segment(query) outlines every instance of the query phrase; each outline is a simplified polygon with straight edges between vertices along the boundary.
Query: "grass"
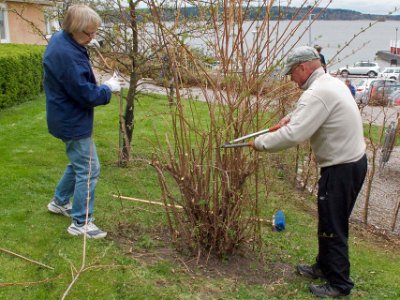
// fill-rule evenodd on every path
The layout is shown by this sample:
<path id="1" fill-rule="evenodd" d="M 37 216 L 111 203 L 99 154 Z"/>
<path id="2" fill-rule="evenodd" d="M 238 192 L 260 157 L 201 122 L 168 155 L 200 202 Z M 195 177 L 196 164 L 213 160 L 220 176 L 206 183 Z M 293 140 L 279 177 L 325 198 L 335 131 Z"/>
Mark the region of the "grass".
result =
<path id="1" fill-rule="evenodd" d="M 265 280 L 265 284 L 248 284 L 243 280 L 227 276 L 206 276 L 199 272 L 188 272 L 185 265 L 161 255 L 159 246 L 163 243 L 151 232 L 166 225 L 162 209 L 141 204 L 115 200 L 111 195 L 118 193 L 129 196 L 153 200 L 160 199 L 160 190 L 155 172 L 146 162 L 152 155 L 152 146 L 156 141 L 154 132 L 163 133 L 168 127 L 169 119 L 165 114 L 167 100 L 163 96 L 149 95 L 142 97 L 136 105 L 136 114 L 133 149 L 135 160 L 129 168 L 118 168 L 116 164 L 118 141 L 118 104 L 115 98 L 110 105 L 97 108 L 94 135 L 102 167 L 96 195 L 95 216 L 97 225 L 110 233 L 106 240 L 88 240 L 86 266 L 94 266 L 80 276 L 66 299 L 313 299 L 306 290 L 309 282 L 294 275 L 283 274 L 284 269 L 266 270 L 273 280 Z M 48 213 L 46 206 L 50 199 L 67 162 L 62 142 L 49 135 L 46 127 L 45 102 L 42 96 L 33 101 L 0 111 L 0 188 L 1 192 L 0 229 L 1 240 L 0 247 L 34 259 L 55 268 L 50 270 L 0 251 L 0 299 L 60 299 L 71 281 L 71 270 L 79 269 L 82 261 L 83 246 L 82 239 L 68 235 L 66 229 L 71 222 L 67 218 Z M 275 180 L 276 184 L 270 197 L 265 203 L 263 214 L 269 218 L 277 208 L 284 209 L 288 228 L 280 233 L 272 231 L 269 226 L 263 226 L 262 236 L 265 252 L 264 259 L 272 266 L 282 264 L 290 268 L 300 261 L 312 262 L 317 250 L 315 204 L 313 199 L 298 193 L 282 180 Z M 352 264 L 352 277 L 357 284 L 352 294 L 352 299 L 400 299 L 400 252 L 385 241 L 353 228 L 350 240 L 350 252 Z"/>

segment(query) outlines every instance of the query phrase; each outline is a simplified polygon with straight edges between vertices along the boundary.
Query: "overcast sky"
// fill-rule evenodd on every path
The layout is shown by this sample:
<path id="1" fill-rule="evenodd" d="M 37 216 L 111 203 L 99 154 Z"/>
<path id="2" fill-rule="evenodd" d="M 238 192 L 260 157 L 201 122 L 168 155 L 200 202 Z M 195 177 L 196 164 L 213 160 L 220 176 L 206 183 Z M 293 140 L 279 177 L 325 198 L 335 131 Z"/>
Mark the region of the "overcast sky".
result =
<path id="1" fill-rule="evenodd" d="M 400 8 L 400 0 L 333 0 L 329 7 L 330 8 L 338 8 L 349 9 L 361 12 L 361 13 L 378 14 L 388 14 L 388 12 L 393 11 L 395 7 Z M 293 0 L 291 6 L 300 6 L 304 1 L 302 0 Z M 330 1 L 327 0 L 323 0 L 322 6 Z M 309 3 L 312 2 L 314 3 L 316 1 L 309 0 Z M 394 14 L 400 14 L 399 10 Z M 281 0 L 281 4 L 286 0 Z"/>

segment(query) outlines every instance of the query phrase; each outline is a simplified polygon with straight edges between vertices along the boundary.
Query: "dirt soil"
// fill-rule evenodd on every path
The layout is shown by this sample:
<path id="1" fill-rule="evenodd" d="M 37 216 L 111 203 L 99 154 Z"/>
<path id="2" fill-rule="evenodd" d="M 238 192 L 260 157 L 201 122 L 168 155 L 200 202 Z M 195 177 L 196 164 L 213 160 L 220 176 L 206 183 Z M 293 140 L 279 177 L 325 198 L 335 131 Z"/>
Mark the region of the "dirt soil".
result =
<path id="1" fill-rule="evenodd" d="M 254 284 L 259 284 L 272 289 L 276 286 L 281 285 L 293 280 L 297 275 L 292 264 L 275 261 L 264 261 L 259 257 L 248 247 L 243 248 L 239 253 L 227 259 L 221 259 L 211 256 L 203 256 L 199 257 L 187 255 L 175 249 L 172 243 L 169 232 L 166 227 L 162 227 L 149 229 L 145 229 L 139 225 L 129 224 L 120 224 L 118 230 L 109 235 L 120 246 L 122 250 L 127 256 L 131 257 L 143 265 L 152 266 L 160 262 L 165 261 L 176 267 L 171 271 L 174 273 L 183 273 L 187 274 L 194 280 L 204 280 L 211 278 L 228 280 L 234 283 L 251 285 Z M 359 241 L 365 241 L 387 251 L 400 251 L 400 238 L 396 235 L 391 235 L 373 226 L 367 226 L 354 220 L 351 225 L 351 235 L 357 237 Z M 139 245 L 140 243 L 137 238 L 145 234 L 151 239 L 156 242 L 148 248 Z M 156 283 L 161 286 L 169 283 L 160 281 Z M 315 213 L 314 209 L 310 209 L 310 213 Z"/>
<path id="2" fill-rule="evenodd" d="M 258 257 L 255 253 L 245 246 L 239 253 L 227 259 L 219 259 L 215 257 L 205 255 L 200 257 L 184 254 L 174 249 L 170 236 L 166 228 L 154 228 L 149 232 L 144 232 L 144 229 L 137 225 L 127 224 L 120 224 L 117 232 L 111 233 L 111 238 L 116 241 L 127 255 L 146 265 L 153 265 L 161 261 L 168 261 L 177 267 L 173 272 L 184 272 L 190 275 L 194 279 L 199 276 L 205 278 L 221 278 L 237 282 L 248 284 L 253 284 L 270 285 L 282 283 L 296 276 L 295 270 L 293 265 L 280 262 L 267 262 Z M 134 238 L 143 235 L 144 233 L 157 242 L 147 250 L 142 247 L 138 247 L 138 241 Z"/>

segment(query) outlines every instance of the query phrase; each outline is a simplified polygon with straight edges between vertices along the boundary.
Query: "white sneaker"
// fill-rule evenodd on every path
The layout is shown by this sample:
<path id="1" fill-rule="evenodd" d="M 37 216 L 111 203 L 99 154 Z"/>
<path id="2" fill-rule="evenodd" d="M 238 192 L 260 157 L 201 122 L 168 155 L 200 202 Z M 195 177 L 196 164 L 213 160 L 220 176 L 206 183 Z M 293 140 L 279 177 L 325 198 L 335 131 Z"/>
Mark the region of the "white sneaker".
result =
<path id="1" fill-rule="evenodd" d="M 99 229 L 94 223 L 90 222 L 89 222 L 86 227 L 85 225 L 80 226 L 78 225 L 74 222 L 72 222 L 72 223 L 68 228 L 67 230 L 70 234 L 75 236 L 82 235 L 86 234 L 88 238 L 98 239 L 106 237 L 107 233 Z"/>
<path id="2" fill-rule="evenodd" d="M 48 211 L 49 211 L 56 214 L 60 214 L 69 217 L 71 217 L 72 205 L 70 202 L 64 205 L 59 205 L 55 203 L 54 199 L 47 205 Z"/>

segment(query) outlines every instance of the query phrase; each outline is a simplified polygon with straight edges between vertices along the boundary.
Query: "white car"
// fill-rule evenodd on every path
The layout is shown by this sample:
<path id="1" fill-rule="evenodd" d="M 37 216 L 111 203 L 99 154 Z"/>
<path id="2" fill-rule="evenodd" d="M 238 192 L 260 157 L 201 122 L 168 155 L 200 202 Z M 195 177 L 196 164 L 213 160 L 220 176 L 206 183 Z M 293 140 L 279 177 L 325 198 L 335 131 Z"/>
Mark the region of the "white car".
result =
<path id="1" fill-rule="evenodd" d="M 395 80 L 399 80 L 400 72 L 400 67 L 387 67 L 380 73 L 378 75 L 379 78 L 387 78 Z"/>
<path id="2" fill-rule="evenodd" d="M 375 62 L 363 61 L 359 61 L 361 62 L 357 62 L 352 66 L 348 66 L 339 68 L 338 73 L 342 76 L 346 77 L 349 75 L 365 75 L 369 77 L 375 77 L 379 74 L 380 70 L 379 64 Z"/>

